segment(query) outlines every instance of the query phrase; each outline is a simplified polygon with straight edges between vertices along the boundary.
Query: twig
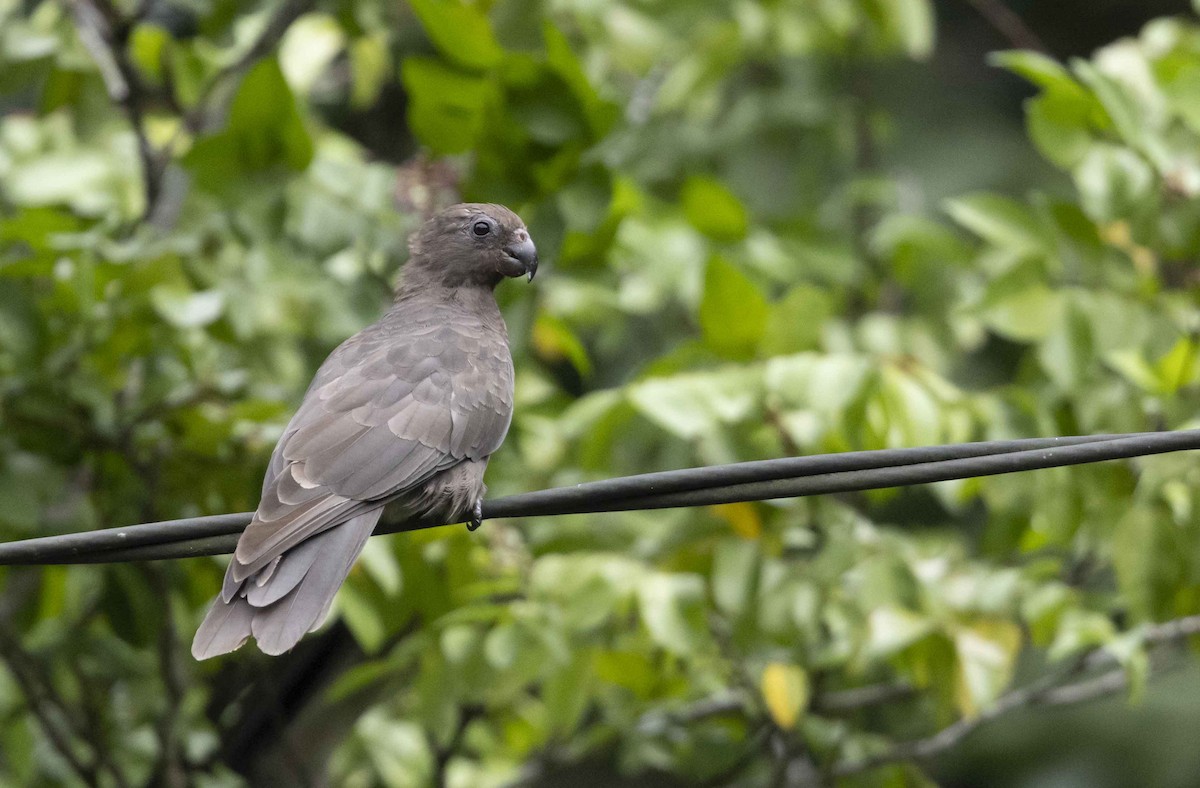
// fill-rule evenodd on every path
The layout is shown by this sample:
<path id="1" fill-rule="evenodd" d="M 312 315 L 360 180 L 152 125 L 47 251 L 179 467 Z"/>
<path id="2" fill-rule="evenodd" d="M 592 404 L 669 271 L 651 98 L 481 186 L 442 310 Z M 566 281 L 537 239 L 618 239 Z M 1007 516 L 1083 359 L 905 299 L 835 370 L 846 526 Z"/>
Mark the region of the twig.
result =
<path id="1" fill-rule="evenodd" d="M 1111 651 L 1100 648 L 1083 655 L 1066 673 L 1048 676 L 1004 695 L 974 717 L 962 719 L 926 738 L 898 744 L 883 752 L 856 762 L 835 764 L 830 771 L 831 776 L 840 777 L 857 774 L 897 762 L 928 759 L 952 748 L 983 725 L 1020 708 L 1071 705 L 1090 701 L 1116 693 L 1127 686 L 1128 676 L 1124 667 L 1112 668 L 1102 673 L 1063 683 L 1064 679 L 1117 663 L 1117 658 Z M 1162 645 L 1200 634 L 1200 614 L 1148 626 L 1141 635 L 1145 645 Z"/>
<path id="2" fill-rule="evenodd" d="M 1028 686 L 1003 695 L 990 706 L 974 717 L 961 719 L 926 738 L 896 744 L 886 751 L 860 761 L 834 764 L 829 772 L 832 776 L 841 777 L 857 774 L 897 762 L 928 759 L 955 746 L 982 725 L 1017 709 L 1037 704 L 1055 686 L 1059 676 L 1048 676 Z"/>
<path id="3" fill-rule="evenodd" d="M 107 0 L 65 0 L 72 12 L 80 39 L 94 61 L 110 98 L 126 115 L 136 139 L 145 197 L 143 219 L 154 216 L 163 192 L 163 182 L 175 140 L 170 141 L 162 148 L 156 148 L 146 134 L 145 117 L 151 94 L 126 52 L 127 39 L 133 24 L 149 11 L 149 2 L 140 2 L 131 17 L 126 18 Z M 227 113 L 238 80 L 246 71 L 275 47 L 293 21 L 314 5 L 313 0 L 284 0 L 268 20 L 262 32 L 244 53 L 212 79 L 197 105 L 188 114 L 180 113 L 185 127 L 195 133 L 208 130 L 222 122 Z M 170 79 L 162 96 L 170 108 L 179 113 L 181 107 Z"/>
<path id="4" fill-rule="evenodd" d="M 99 785 L 98 761 L 93 752 L 87 759 L 76 753 L 71 741 L 76 727 L 66 708 L 48 683 L 37 675 L 36 663 L 24 650 L 18 641 L 11 636 L 11 618 L 38 589 L 37 575 L 32 572 L 22 572 L 13 576 L 0 599 L 0 656 L 26 700 L 26 704 L 52 746 L 86 785 Z"/>
<path id="5" fill-rule="evenodd" d="M 905 683 L 881 683 L 841 690 L 831 691 L 820 694 L 814 699 L 813 706 L 814 710 L 827 713 L 845 713 L 888 703 L 892 701 L 913 696 L 917 690 L 912 685 Z"/>
<path id="6" fill-rule="evenodd" d="M 77 704 L 82 711 L 83 724 L 77 734 L 87 742 L 92 750 L 97 767 L 110 775 L 117 788 L 129 788 L 129 784 L 119 766 L 114 760 L 112 749 L 108 744 L 106 733 L 110 728 L 106 715 L 109 710 L 110 688 L 92 679 L 79 661 L 80 654 L 73 651 L 67 653 L 67 659 L 79 689 L 79 699 Z M 51 681 L 47 678 L 42 681 L 49 689 Z M 66 703 L 59 698 L 59 703 L 66 709 Z"/>
<path id="7" fill-rule="evenodd" d="M 483 716 L 485 712 L 482 706 L 468 705 L 460 708 L 458 722 L 450 740 L 443 746 L 437 744 L 433 737 L 429 737 L 429 744 L 434 753 L 434 772 L 430 783 L 441 788 L 447 784 L 447 768 L 451 759 L 457 754 L 467 729 L 471 722 Z"/>
<path id="8" fill-rule="evenodd" d="M 234 95 L 237 82 L 253 65 L 272 51 L 294 21 L 314 5 L 314 0 L 283 0 L 270 18 L 257 38 L 242 55 L 215 75 L 202 93 L 202 97 L 193 110 L 184 119 L 188 129 L 195 133 L 205 132 L 223 123 Z"/>
<path id="9" fill-rule="evenodd" d="M 110 4 L 101 0 L 69 0 L 81 41 L 88 50 L 96 64 L 111 100 L 122 108 L 127 117 L 137 142 L 145 199 L 143 218 L 152 216 L 160 194 L 164 154 L 152 145 L 144 128 L 145 109 L 147 96 L 136 70 L 125 52 L 125 39 L 128 35 L 129 25 Z"/>
<path id="10" fill-rule="evenodd" d="M 155 726 L 159 744 L 159 753 L 154 771 L 156 784 L 166 786 L 182 786 L 187 784 L 186 764 L 180 747 L 177 722 L 186 691 L 186 685 L 180 660 L 181 650 L 176 622 L 172 609 L 168 583 L 161 569 L 154 564 L 140 564 L 142 572 L 162 605 L 162 618 L 158 641 L 158 656 L 160 671 L 166 695 L 166 707 L 158 716 Z"/>
<path id="11" fill-rule="evenodd" d="M 824 692 L 813 698 L 812 710 L 821 713 L 845 713 L 884 704 L 916 694 L 916 688 L 906 683 L 879 683 L 849 689 Z M 715 717 L 748 712 L 750 707 L 743 694 L 735 692 L 724 692 L 695 702 L 683 708 L 667 714 L 666 718 L 679 723 L 694 723 Z M 637 727 L 657 727 L 652 717 L 662 718 L 663 714 L 654 714 L 640 722 Z"/>
<path id="12" fill-rule="evenodd" d="M 21 655 L 12 648 L 13 644 L 5 639 L 0 642 L 0 655 L 27 701 L 27 706 L 51 745 L 85 784 L 92 786 L 100 786 L 96 761 L 94 756 L 86 760 L 76 753 L 69 733 L 63 730 L 50 712 L 53 702 L 44 692 L 43 688 L 29 670 Z"/>
<path id="13" fill-rule="evenodd" d="M 1024 22 L 1017 13 L 1000 0 L 966 0 L 980 15 L 980 16 L 1015 48 L 1031 50 L 1049 55 L 1050 51 L 1044 42 Z"/>

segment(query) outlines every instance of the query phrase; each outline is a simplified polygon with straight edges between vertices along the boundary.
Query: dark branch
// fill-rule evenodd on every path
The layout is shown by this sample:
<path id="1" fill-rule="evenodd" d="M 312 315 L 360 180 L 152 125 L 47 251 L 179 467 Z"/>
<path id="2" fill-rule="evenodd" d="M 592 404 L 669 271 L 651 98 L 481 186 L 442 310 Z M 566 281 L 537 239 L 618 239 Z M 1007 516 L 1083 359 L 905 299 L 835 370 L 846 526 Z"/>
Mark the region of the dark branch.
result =
<path id="1" fill-rule="evenodd" d="M 123 109 L 136 139 L 141 168 L 145 200 L 144 216 L 151 216 L 159 198 L 165 161 L 164 152 L 157 150 L 149 140 L 144 125 L 148 95 L 135 68 L 128 58 L 125 48 L 129 25 L 109 3 L 98 0 L 71 0 L 70 5 L 81 41 L 88 50 L 96 64 L 111 100 Z"/>
<path id="2" fill-rule="evenodd" d="M 912 685 L 905 683 L 881 683 L 847 689 L 823 692 L 814 699 L 814 710 L 826 713 L 846 713 L 889 703 L 896 700 L 913 696 L 918 691 Z"/>
<path id="3" fill-rule="evenodd" d="M 94 61 L 110 98 L 125 113 L 136 139 L 145 197 L 144 218 L 153 216 L 163 194 L 167 165 L 172 155 L 173 143 L 157 149 L 146 134 L 145 119 L 155 93 L 144 83 L 126 50 L 127 39 L 134 24 L 148 13 L 150 4 L 141 1 L 131 17 L 126 18 L 107 0 L 66 0 L 74 17 L 79 37 Z M 168 72 L 165 89 L 158 92 L 169 108 L 181 114 L 185 126 L 194 133 L 209 130 L 223 122 L 241 76 L 258 61 L 274 49 L 292 22 L 315 4 L 311 0 L 284 0 L 268 19 L 261 34 L 234 62 L 216 74 L 197 105 L 190 113 L 183 114 Z"/>
<path id="4" fill-rule="evenodd" d="M 44 688 L 31 671 L 26 656 L 17 649 L 16 644 L 5 636 L 0 635 L 0 657 L 8 667 L 10 673 L 26 700 L 26 704 L 51 745 L 83 783 L 90 786 L 100 786 L 100 781 L 95 757 L 85 758 L 77 754 L 71 740 L 71 734 L 63 728 L 53 711 L 56 707 L 53 701 L 46 693 Z"/>
<path id="5" fill-rule="evenodd" d="M 1031 50 L 1049 55 L 1050 51 L 1043 41 L 1024 22 L 1017 13 L 1010 8 L 1001 0 L 966 0 L 980 15 L 980 16 L 1015 48 Z"/>
<path id="6" fill-rule="evenodd" d="M 215 75 L 203 92 L 202 97 L 195 108 L 185 119 L 186 126 L 195 133 L 205 132 L 221 125 L 224 121 L 241 77 L 258 61 L 272 52 L 292 23 L 300 16 L 312 8 L 314 4 L 313 0 L 283 0 L 268 20 L 260 34 L 242 55 Z"/>
<path id="7" fill-rule="evenodd" d="M 1071 705 L 1090 701 L 1118 693 L 1127 686 L 1128 676 L 1124 667 L 1111 668 L 1099 674 L 1080 675 L 1117 663 L 1116 656 L 1104 649 L 1095 649 L 1079 659 L 1065 673 L 1047 676 L 1023 688 L 1010 691 L 974 717 L 960 720 L 926 738 L 898 744 L 885 751 L 864 760 L 835 765 L 831 771 L 832 776 L 843 777 L 861 773 L 898 762 L 928 759 L 951 749 L 980 727 L 1011 712 L 1024 708 Z M 1143 644 L 1151 646 L 1175 642 L 1200 633 L 1200 614 L 1149 626 L 1143 632 Z"/>

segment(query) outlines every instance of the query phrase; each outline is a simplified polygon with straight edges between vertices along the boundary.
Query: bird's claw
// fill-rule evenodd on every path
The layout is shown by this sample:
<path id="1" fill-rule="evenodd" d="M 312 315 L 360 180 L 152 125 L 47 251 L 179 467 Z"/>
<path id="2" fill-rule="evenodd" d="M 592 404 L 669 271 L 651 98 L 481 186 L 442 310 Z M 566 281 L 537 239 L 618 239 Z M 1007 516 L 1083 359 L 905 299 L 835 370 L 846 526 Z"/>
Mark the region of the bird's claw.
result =
<path id="1" fill-rule="evenodd" d="M 467 524 L 468 530 L 473 532 L 481 526 L 483 520 L 482 505 L 482 499 L 477 499 L 472 510 L 472 516 Z"/>

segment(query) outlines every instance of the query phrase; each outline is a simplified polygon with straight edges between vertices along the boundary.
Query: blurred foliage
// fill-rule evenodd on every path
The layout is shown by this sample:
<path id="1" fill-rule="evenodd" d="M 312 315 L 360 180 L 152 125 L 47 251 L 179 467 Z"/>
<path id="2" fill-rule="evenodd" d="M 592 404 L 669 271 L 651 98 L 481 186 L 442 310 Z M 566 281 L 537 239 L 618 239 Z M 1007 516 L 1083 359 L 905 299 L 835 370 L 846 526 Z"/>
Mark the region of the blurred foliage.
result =
<path id="1" fill-rule="evenodd" d="M 533 288 L 500 288 L 518 363 L 517 417 L 488 474 L 493 495 L 642 471 L 784 455 L 1028 436 L 1188 427 L 1200 378 L 1196 260 L 1200 244 L 1200 24 L 1170 17 L 1069 65 L 1029 52 L 1001 52 L 993 61 L 1036 87 L 1026 111 L 1031 145 L 1071 180 L 1022 195 L 973 192 L 942 201 L 887 164 L 893 126 L 871 87 L 887 69 L 929 58 L 936 40 L 929 0 L 710 3 L 562 0 L 282 3 L 247 6 L 222 0 L 125 4 L 0 1 L 0 536 L 6 539 L 253 508 L 271 446 L 324 354 L 380 313 L 420 217 L 455 198 L 504 202 L 523 214 L 548 266 Z M 241 779 L 359 786 L 561 784 L 578 766 L 594 778 L 771 785 L 802 765 L 831 774 L 986 709 L 1012 685 L 1107 646 L 1140 688 L 1150 667 L 1141 639 L 1146 623 L 1200 613 L 1200 474 L 1190 456 L 1164 457 L 847 496 L 679 511 L 492 522 L 475 535 L 453 528 L 373 540 L 337 601 L 337 624 L 277 662 L 245 651 L 216 664 L 192 664 L 184 647 L 223 574 L 220 560 L 0 571 L 0 775 L 17 785 L 239 784 Z M 841 781 L 853 785 L 923 785 L 930 778 L 903 759 Z M 838 692 L 877 684 L 902 690 L 872 707 L 836 707 Z"/>

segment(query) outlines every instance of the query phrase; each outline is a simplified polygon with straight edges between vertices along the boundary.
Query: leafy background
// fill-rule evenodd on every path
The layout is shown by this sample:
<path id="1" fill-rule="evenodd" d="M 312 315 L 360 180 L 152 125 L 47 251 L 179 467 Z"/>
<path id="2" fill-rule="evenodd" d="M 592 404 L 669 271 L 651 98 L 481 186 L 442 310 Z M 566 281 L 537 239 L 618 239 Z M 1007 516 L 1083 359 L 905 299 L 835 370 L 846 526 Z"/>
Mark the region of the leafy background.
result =
<path id="1" fill-rule="evenodd" d="M 488 473 L 493 495 L 649 470 L 787 455 L 983 439 L 1193 427 L 1200 333 L 1195 262 L 1200 244 L 1200 24 L 1185 3 L 844 0 L 708 3 L 564 0 L 234 3 L 228 0 L 0 2 L 0 536 L 6 539 L 253 508 L 268 453 L 316 366 L 333 345 L 379 315 L 421 216 L 460 198 L 505 202 L 525 216 L 547 264 L 533 287 L 500 288 L 519 369 L 514 427 Z M 195 665 L 185 648 L 223 573 L 220 560 L 0 571 L 0 782 L 16 785 L 807 785 L 1192 785 L 1200 678 L 1186 641 L 1200 626 L 1200 474 L 1187 454 L 847 496 L 690 510 L 491 522 L 475 535 L 457 527 L 372 540 L 338 600 L 334 622 L 284 659 L 249 652 Z"/>

